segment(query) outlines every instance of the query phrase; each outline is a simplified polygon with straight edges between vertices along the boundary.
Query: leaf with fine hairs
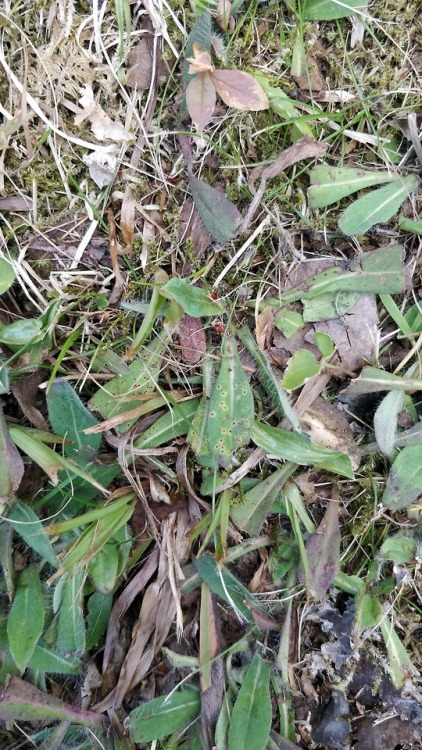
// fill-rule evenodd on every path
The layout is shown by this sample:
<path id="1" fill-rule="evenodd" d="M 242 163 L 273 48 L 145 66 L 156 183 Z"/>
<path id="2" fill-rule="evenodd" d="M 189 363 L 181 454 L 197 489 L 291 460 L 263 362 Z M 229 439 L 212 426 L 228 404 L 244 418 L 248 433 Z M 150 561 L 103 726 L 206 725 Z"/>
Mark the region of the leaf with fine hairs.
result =
<path id="1" fill-rule="evenodd" d="M 186 91 L 186 103 L 189 114 L 198 132 L 201 134 L 204 128 L 212 118 L 216 101 L 216 92 L 209 73 L 199 73 L 188 85 Z"/>
<path id="2" fill-rule="evenodd" d="M 257 80 L 251 75 L 242 71 L 234 70 L 215 70 L 210 75 L 216 91 L 225 104 L 236 109 L 246 111 L 255 111 L 264 110 L 269 107 L 268 97 Z"/>

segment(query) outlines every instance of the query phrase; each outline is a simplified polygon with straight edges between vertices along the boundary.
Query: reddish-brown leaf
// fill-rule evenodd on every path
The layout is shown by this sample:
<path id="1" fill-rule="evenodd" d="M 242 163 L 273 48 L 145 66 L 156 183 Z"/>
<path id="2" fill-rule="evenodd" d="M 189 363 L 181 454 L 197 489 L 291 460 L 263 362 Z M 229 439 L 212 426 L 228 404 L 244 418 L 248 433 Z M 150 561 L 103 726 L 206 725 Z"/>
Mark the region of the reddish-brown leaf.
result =
<path id="1" fill-rule="evenodd" d="M 191 316 L 185 315 L 179 324 L 179 335 L 181 347 L 181 359 L 185 362 L 191 364 L 195 364 L 199 362 L 206 351 L 206 338 L 203 323 L 200 318 L 195 318 Z"/>
<path id="2" fill-rule="evenodd" d="M 0 407 L 0 455 L 1 459 L 0 468 L 0 511 L 3 512 L 4 508 L 13 496 L 19 486 L 24 474 L 24 465 L 20 453 L 10 438 L 3 412 Z"/>
<path id="3" fill-rule="evenodd" d="M 257 111 L 267 109 L 269 105 L 268 99 L 266 94 L 258 82 L 249 74 L 241 71 L 233 70 L 215 70 L 209 74 L 216 91 L 223 101 L 228 105 L 239 110 L 250 111 Z"/>
<path id="4" fill-rule="evenodd" d="M 197 130 L 201 133 L 212 117 L 216 101 L 216 94 L 214 86 L 209 73 L 199 73 L 188 85 L 186 91 L 186 103 L 189 114 Z"/>

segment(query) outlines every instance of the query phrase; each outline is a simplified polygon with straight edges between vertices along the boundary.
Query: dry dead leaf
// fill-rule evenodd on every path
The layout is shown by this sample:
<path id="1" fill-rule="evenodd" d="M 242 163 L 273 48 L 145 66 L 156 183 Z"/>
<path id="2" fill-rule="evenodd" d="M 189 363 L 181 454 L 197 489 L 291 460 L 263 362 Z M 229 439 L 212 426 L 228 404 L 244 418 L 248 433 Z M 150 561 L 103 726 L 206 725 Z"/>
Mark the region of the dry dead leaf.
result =
<path id="1" fill-rule="evenodd" d="M 82 89 L 82 93 L 79 102 L 83 109 L 74 119 L 75 125 L 80 125 L 84 120 L 88 119 L 91 124 L 91 130 L 98 140 L 129 141 L 133 136 L 127 132 L 121 124 L 112 120 L 95 100 L 93 91 L 91 85 L 87 85 Z"/>
<path id="2" fill-rule="evenodd" d="M 125 244 L 124 253 L 127 254 L 132 253 L 134 232 L 135 216 L 135 202 L 132 193 L 131 185 L 127 185 L 126 187 L 121 209 L 120 224 L 120 228 Z"/>
<path id="3" fill-rule="evenodd" d="M 216 15 L 216 20 L 218 25 L 223 31 L 227 31 L 229 24 L 231 20 L 231 12 L 232 6 L 230 0 L 217 0 Z"/>
<path id="4" fill-rule="evenodd" d="M 271 306 L 266 306 L 259 314 L 256 319 L 255 334 L 256 340 L 259 347 L 263 352 L 267 348 L 266 344 L 267 340 L 268 326 L 272 323 L 273 319 L 273 314 Z"/>
<path id="5" fill-rule="evenodd" d="M 195 318 L 191 316 L 185 315 L 179 323 L 178 332 L 181 348 L 181 359 L 188 364 L 197 364 L 206 352 L 206 337 L 203 323 L 200 318 Z"/>
<path id="6" fill-rule="evenodd" d="M 326 401 L 322 398 L 318 396 L 313 402 L 311 406 L 305 411 L 300 420 L 301 425 L 306 433 L 308 433 L 313 441 L 321 444 L 328 448 L 346 453 L 350 457 L 353 469 L 357 470 L 360 464 L 361 459 L 361 455 L 356 443 L 353 432 L 347 419 L 334 405 Z"/>
<path id="7" fill-rule="evenodd" d="M 103 150 L 99 151 L 94 150 L 89 153 L 83 155 L 82 160 L 88 167 L 91 178 L 100 189 L 104 188 L 114 180 L 118 165 L 118 161 L 117 152 L 115 146 L 111 146 L 107 151 Z"/>
<path id="8" fill-rule="evenodd" d="M 148 90 L 152 84 L 153 64 L 153 44 L 152 37 L 147 34 L 143 34 L 136 45 L 130 49 L 127 59 L 128 69 L 126 75 L 126 85 L 137 90 Z"/>

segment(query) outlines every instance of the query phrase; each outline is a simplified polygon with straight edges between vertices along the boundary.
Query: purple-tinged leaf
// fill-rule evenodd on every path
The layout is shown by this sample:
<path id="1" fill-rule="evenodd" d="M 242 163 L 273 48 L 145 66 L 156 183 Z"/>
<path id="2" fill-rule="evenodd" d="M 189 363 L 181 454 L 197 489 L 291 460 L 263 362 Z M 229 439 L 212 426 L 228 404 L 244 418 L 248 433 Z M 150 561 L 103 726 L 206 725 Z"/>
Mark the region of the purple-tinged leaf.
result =
<path id="1" fill-rule="evenodd" d="M 309 568 L 309 579 L 308 583 L 310 594 L 317 599 L 323 598 L 340 570 L 340 548 L 341 536 L 338 518 L 339 506 L 337 500 L 331 500 L 324 516 L 316 531 L 310 535 L 306 544 L 306 550 Z"/>
<path id="2" fill-rule="evenodd" d="M 0 700 L 0 720 L 5 721 L 40 721 L 51 723 L 57 720 L 75 723 L 95 728 L 104 725 L 106 721 L 105 717 L 95 712 L 82 710 L 77 707 L 66 703 L 40 690 L 32 685 L 17 677 L 11 675 L 5 686 L 0 686 L 1 691 Z"/>
<path id="3" fill-rule="evenodd" d="M 221 192 L 213 188 L 203 181 L 196 178 L 189 172 L 189 184 L 194 202 L 197 209 L 205 226 L 210 233 L 219 243 L 223 245 L 229 240 L 236 236 L 243 217 L 234 204 L 229 201 Z"/>
<path id="4" fill-rule="evenodd" d="M 189 114 L 198 132 L 201 133 L 205 127 L 212 118 L 216 102 L 216 92 L 209 73 L 199 73 L 188 85 L 186 91 L 186 103 Z"/>
<path id="5" fill-rule="evenodd" d="M 24 466 L 23 461 L 18 450 L 13 443 L 10 438 L 3 412 L 0 406 L 0 509 L 1 514 L 7 504 L 14 495 L 20 484 L 24 473 Z"/>
<path id="6" fill-rule="evenodd" d="M 180 322 L 178 331 L 181 348 L 181 358 L 183 362 L 190 364 L 197 364 L 206 353 L 206 337 L 203 323 L 200 318 L 185 315 Z"/>
<path id="7" fill-rule="evenodd" d="M 214 70 L 210 75 L 216 91 L 225 104 L 236 109 L 246 111 L 255 111 L 264 110 L 269 107 L 268 97 L 256 79 L 251 75 L 242 71 L 234 70 Z"/>

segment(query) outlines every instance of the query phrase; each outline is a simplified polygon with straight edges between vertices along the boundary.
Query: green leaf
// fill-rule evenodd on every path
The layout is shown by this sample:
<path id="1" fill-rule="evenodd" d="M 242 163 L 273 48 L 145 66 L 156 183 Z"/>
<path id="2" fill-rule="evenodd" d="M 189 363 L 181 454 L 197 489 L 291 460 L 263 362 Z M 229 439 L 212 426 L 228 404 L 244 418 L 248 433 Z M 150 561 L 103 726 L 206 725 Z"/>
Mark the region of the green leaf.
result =
<path id="1" fill-rule="evenodd" d="M 364 594 L 362 601 L 360 619 L 360 627 L 364 629 L 376 627 L 380 622 L 382 615 L 382 607 L 378 600 L 371 596 Z"/>
<path id="2" fill-rule="evenodd" d="M 23 538 L 27 545 L 37 552 L 40 556 L 54 567 L 57 567 L 57 559 L 52 545 L 43 525 L 34 511 L 23 502 L 19 501 L 8 511 L 7 520 L 15 531 Z"/>
<path id="3" fill-rule="evenodd" d="M 87 460 L 98 453 L 102 438 L 101 434 L 93 434 L 87 435 L 82 431 L 99 423 L 82 403 L 79 397 L 69 383 L 63 380 L 57 379 L 51 385 L 46 397 L 50 423 L 55 433 L 71 441 L 64 444 L 65 453 L 79 463 L 86 465 Z"/>
<path id="4" fill-rule="evenodd" d="M 63 586 L 60 608 L 58 619 L 57 638 L 57 647 L 59 651 L 81 653 L 85 652 L 85 625 L 83 613 L 83 602 L 85 571 L 82 569 L 76 571 L 68 576 Z"/>
<path id="5" fill-rule="evenodd" d="M 202 317 L 217 315 L 222 312 L 220 305 L 210 299 L 206 292 L 201 288 L 192 286 L 186 279 L 178 278 L 173 278 L 162 287 L 162 291 L 170 294 L 183 309 L 185 313 L 193 317 Z"/>
<path id="6" fill-rule="evenodd" d="M 298 349 L 289 360 L 282 382 L 282 386 L 288 390 L 293 390 L 302 386 L 312 377 L 319 373 L 321 366 L 316 360 L 314 355 L 308 349 Z"/>
<path id="7" fill-rule="evenodd" d="M 7 427 L 2 407 L 0 405 L 0 515 L 3 513 L 4 509 L 13 497 L 21 482 L 24 472 L 24 466 L 22 458 L 18 450 L 11 440 L 9 431 Z"/>
<path id="8" fill-rule="evenodd" d="M 361 235 L 368 231 L 374 224 L 386 222 L 397 212 L 401 205 L 417 186 L 419 182 L 417 175 L 411 174 L 401 180 L 371 192 L 351 204 L 341 215 L 338 224 L 341 231 L 347 235 Z"/>
<path id="9" fill-rule="evenodd" d="M 222 246 L 229 240 L 235 237 L 243 218 L 237 208 L 219 191 L 193 176 L 189 171 L 188 176 L 190 188 L 195 205 L 207 230 Z"/>
<path id="10" fill-rule="evenodd" d="M 0 295 L 2 295 L 11 287 L 15 280 L 16 276 L 12 265 L 8 261 L 1 257 L 0 262 Z"/>
<path id="11" fill-rule="evenodd" d="M 268 82 L 267 76 L 259 73 L 255 73 L 255 77 L 259 82 L 268 97 L 270 108 L 283 120 L 292 123 L 291 128 L 292 139 L 294 142 L 303 136 L 308 136 L 314 139 L 314 134 L 305 116 L 302 116 L 300 111 L 295 106 L 297 102 L 289 98 L 282 89 L 271 86 Z"/>
<path id="12" fill-rule="evenodd" d="M 279 497 L 283 485 L 296 468 L 294 464 L 288 464 L 274 472 L 264 480 L 258 483 L 241 498 L 236 501 L 231 507 L 230 512 L 231 517 L 236 526 L 247 532 L 253 536 L 258 536 L 275 500 Z"/>
<path id="13" fill-rule="evenodd" d="M 359 377 L 352 381 L 350 385 L 341 393 L 348 394 L 373 393 L 374 392 L 400 390 L 407 391 L 422 390 L 422 379 L 407 378 L 392 374 L 380 369 L 368 366 L 363 368 Z"/>
<path id="14" fill-rule="evenodd" d="M 194 559 L 193 563 L 201 578 L 207 585 L 211 591 L 232 607 L 235 611 L 249 623 L 253 623 L 253 617 L 251 611 L 245 603 L 251 602 L 256 610 L 263 610 L 257 599 L 224 567 L 216 563 L 212 555 L 208 553 L 206 553 Z"/>
<path id="15" fill-rule="evenodd" d="M 308 587 L 312 596 L 319 600 L 323 599 L 340 570 L 340 552 L 341 534 L 338 519 L 339 503 L 331 499 L 323 518 L 316 531 L 311 534 L 306 543 L 306 551 L 309 573 Z"/>
<path id="16" fill-rule="evenodd" d="M 206 432 L 207 421 L 209 409 L 209 398 L 203 396 L 193 417 L 187 436 L 187 441 L 196 455 L 196 459 L 198 464 L 203 467 L 213 468 L 216 467 L 216 461 L 212 454 Z"/>
<path id="17" fill-rule="evenodd" d="M 351 270 L 347 270 L 339 266 L 335 266 L 312 277 L 294 289 L 281 293 L 278 298 L 271 298 L 265 302 L 278 309 L 281 302 L 291 303 L 300 300 L 307 300 L 327 293 L 336 294 L 340 292 L 377 293 L 388 293 L 393 294 L 403 292 L 405 287 L 403 263 L 403 248 L 400 244 L 387 247 L 379 248 L 374 251 L 362 254 L 357 262 L 351 264 Z"/>
<path id="18" fill-rule="evenodd" d="M 354 168 L 333 167 L 320 164 L 313 168 L 310 173 L 310 178 L 311 186 L 308 191 L 310 207 L 314 209 L 326 207 L 356 192 L 368 187 L 385 183 L 396 181 L 399 179 L 399 175 L 390 173 L 385 171 L 372 172 Z"/>
<path id="19" fill-rule="evenodd" d="M 422 220 L 412 220 L 401 215 L 399 217 L 399 228 L 403 231 L 414 233 L 412 234 L 422 235 Z"/>
<path id="20" fill-rule="evenodd" d="M 403 448 L 395 460 L 390 470 L 382 500 L 383 505 L 388 507 L 394 511 L 404 508 L 412 504 L 422 492 L 422 453 L 419 445 L 411 445 Z"/>
<path id="21" fill-rule="evenodd" d="M 359 292 L 344 292 L 340 291 L 335 293 L 330 292 L 321 294 L 310 299 L 303 299 L 303 319 L 304 323 L 311 322 L 316 322 L 335 319 L 344 315 L 351 311 L 359 298 Z"/>
<path id="22" fill-rule="evenodd" d="M 228 734 L 229 750 L 245 750 L 245 748 L 253 748 L 253 750 L 264 750 L 267 743 L 271 725 L 272 710 L 269 687 L 270 673 L 270 664 L 263 659 L 256 653 L 241 685 L 232 713 Z"/>
<path id="23" fill-rule="evenodd" d="M 398 690 L 404 685 L 405 679 L 408 675 L 414 675 L 418 674 L 417 670 L 413 664 L 408 654 L 405 646 L 401 641 L 388 617 L 383 616 L 380 621 L 380 627 L 387 650 L 388 656 L 387 668 L 391 675 L 393 683 Z"/>
<path id="24" fill-rule="evenodd" d="M 243 325 L 237 333 L 240 339 L 258 365 L 258 376 L 268 395 L 272 403 L 281 415 L 285 415 L 295 431 L 300 432 L 299 420 L 293 408 L 290 404 L 287 393 L 282 388 L 280 379 L 271 366 L 264 354 L 257 345 L 248 327 Z"/>
<path id="25" fill-rule="evenodd" d="M 383 543 L 378 553 L 380 558 L 392 561 L 399 564 L 405 564 L 415 555 L 416 549 L 416 542 L 415 538 L 408 536 L 404 532 L 399 532 L 387 538 Z"/>
<path id="26" fill-rule="evenodd" d="M 352 479 L 354 478 L 354 474 L 349 457 L 342 453 L 333 451 L 318 444 L 309 442 L 306 438 L 279 428 L 275 428 L 261 423 L 255 423 L 252 429 L 251 436 L 254 443 L 271 455 L 301 465 L 312 465 Z"/>
<path id="27" fill-rule="evenodd" d="M 16 664 L 21 671 L 25 669 L 44 628 L 45 610 L 43 594 L 39 575 L 35 566 L 29 566 L 20 573 L 16 588 L 15 597 L 7 620 L 7 630 L 10 650 Z"/>
<path id="28" fill-rule="evenodd" d="M 165 346 L 165 341 L 157 337 L 139 353 L 136 359 L 130 364 L 126 373 L 111 380 L 97 392 L 89 402 L 90 408 L 97 411 L 106 419 L 119 415 L 137 405 L 137 396 L 152 393 L 156 390 L 156 384 L 161 368 L 161 361 Z M 133 419 L 119 425 L 116 429 L 120 432 L 126 432 L 136 420 Z"/>
<path id="29" fill-rule="evenodd" d="M 236 345 L 234 341 L 226 337 L 223 343 L 222 361 L 217 379 L 211 397 L 207 425 L 207 435 L 212 452 L 220 466 L 228 470 L 233 464 L 235 452 L 249 442 L 251 429 L 254 417 L 254 406 L 252 392 L 239 358 Z"/>
<path id="30" fill-rule="evenodd" d="M 330 357 L 334 353 L 335 347 L 333 341 L 329 335 L 323 332 L 317 331 L 314 334 L 314 341 L 319 350 L 324 358 Z"/>
<path id="31" fill-rule="evenodd" d="M 365 11 L 367 7 L 367 0 L 334 0 L 305 0 L 303 11 L 305 20 L 332 20 L 350 16 L 360 11 Z"/>
<path id="32" fill-rule="evenodd" d="M 374 423 L 375 437 L 378 445 L 382 453 L 391 459 L 394 451 L 394 444 L 397 428 L 398 415 L 403 408 L 405 396 L 404 391 L 390 391 L 383 399 L 377 408 L 374 417 Z"/>
<path id="33" fill-rule="evenodd" d="M 42 319 L 36 319 L 26 318 L 2 327 L 0 330 L 0 342 L 1 342 L 11 347 L 21 347 L 39 339 L 43 326 Z"/>
<path id="34" fill-rule="evenodd" d="M 303 315 L 295 311 L 286 309 L 282 309 L 274 316 L 274 323 L 277 329 L 281 331 L 286 338 L 290 338 L 303 326 L 304 322 Z"/>
<path id="35" fill-rule="evenodd" d="M 65 470 L 80 477 L 90 484 L 94 486 L 102 492 L 105 492 L 104 487 L 98 482 L 87 472 L 83 470 L 76 464 L 51 449 L 36 438 L 32 432 L 24 428 L 10 425 L 9 430 L 10 435 L 14 443 L 40 466 L 48 475 L 54 484 L 58 484 L 58 471 Z"/>
<path id="36" fill-rule="evenodd" d="M 104 545 L 90 562 L 88 568 L 88 572 L 89 578 L 96 591 L 106 594 L 112 593 L 116 583 L 118 573 L 119 557 L 117 545 L 114 541 Z"/>
<path id="37" fill-rule="evenodd" d="M 82 661 L 76 657 L 64 656 L 50 649 L 42 643 L 39 642 L 36 646 L 32 655 L 28 662 L 28 667 L 32 669 L 47 673 L 64 674 L 78 674 L 84 672 L 84 666 Z"/>
<path id="38" fill-rule="evenodd" d="M 132 741 L 136 743 L 144 743 L 162 739 L 175 732 L 180 733 L 197 717 L 200 711 L 200 698 L 199 691 L 191 689 L 173 693 L 170 695 L 157 698 L 147 702 L 130 712 L 125 724 Z"/>
<path id="39" fill-rule="evenodd" d="M 101 638 L 106 631 L 113 601 L 113 594 L 106 594 L 96 591 L 89 598 L 87 607 L 86 630 L 86 650 L 88 651 L 97 646 Z"/>
<path id="40" fill-rule="evenodd" d="M 134 442 L 134 447 L 142 449 L 159 447 L 175 438 L 188 433 L 193 418 L 200 403 L 200 399 L 190 399 L 190 400 L 178 403 L 176 408 L 171 408 L 167 413 L 163 415 L 138 438 Z"/>

